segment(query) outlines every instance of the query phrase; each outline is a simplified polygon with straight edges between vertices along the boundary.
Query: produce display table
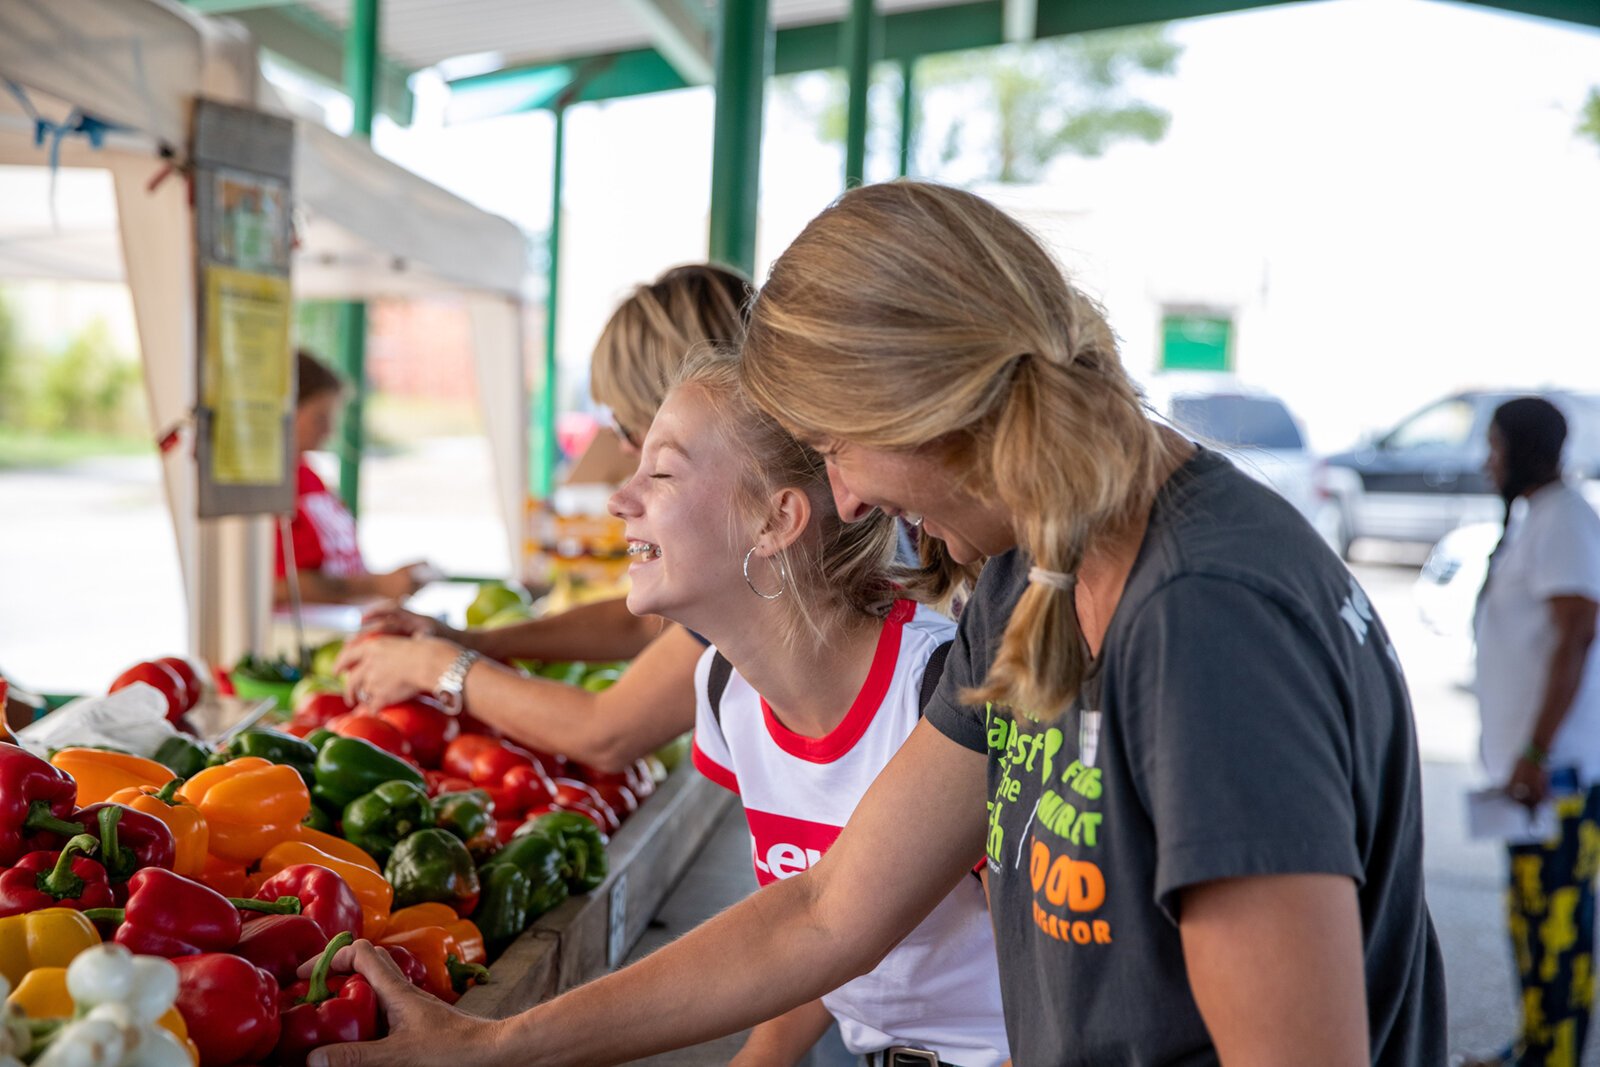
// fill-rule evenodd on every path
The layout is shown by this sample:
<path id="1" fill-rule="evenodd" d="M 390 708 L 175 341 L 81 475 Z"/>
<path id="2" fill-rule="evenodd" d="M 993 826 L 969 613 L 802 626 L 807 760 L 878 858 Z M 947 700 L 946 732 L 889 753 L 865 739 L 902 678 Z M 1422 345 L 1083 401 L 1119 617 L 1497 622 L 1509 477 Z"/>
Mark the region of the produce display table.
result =
<path id="1" fill-rule="evenodd" d="M 725 814 L 737 806 L 733 794 L 702 777 L 685 760 L 611 840 L 607 848 L 610 870 L 606 880 L 591 893 L 573 898 L 540 918 L 491 965 L 492 982 L 469 990 L 457 1005 L 461 1010 L 486 1018 L 504 1018 L 600 975 L 622 963 Z"/>

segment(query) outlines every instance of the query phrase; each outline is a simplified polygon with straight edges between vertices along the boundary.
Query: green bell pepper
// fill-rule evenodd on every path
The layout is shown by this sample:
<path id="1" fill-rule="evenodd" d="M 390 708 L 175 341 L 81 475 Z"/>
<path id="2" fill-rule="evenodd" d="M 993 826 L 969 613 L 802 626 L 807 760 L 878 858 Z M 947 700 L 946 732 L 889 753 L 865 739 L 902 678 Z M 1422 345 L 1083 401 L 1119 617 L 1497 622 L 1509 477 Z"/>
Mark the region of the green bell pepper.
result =
<path id="1" fill-rule="evenodd" d="M 586 817 L 572 812 L 549 812 L 525 823 L 516 832 L 514 841 L 529 837 L 545 837 L 558 847 L 565 861 L 567 883 L 572 893 L 586 893 L 599 886 L 607 875 L 609 866 L 603 840 L 597 827 Z"/>
<path id="2" fill-rule="evenodd" d="M 363 739 L 335 736 L 326 740 L 317 752 L 314 765 L 313 797 L 327 805 L 342 809 L 353 801 L 389 781 L 405 781 L 424 788 L 425 782 L 422 772 L 414 766 Z"/>
<path id="3" fill-rule="evenodd" d="M 238 758 L 249 757 L 263 758 L 273 763 L 294 767 L 309 787 L 314 781 L 313 770 L 317 752 L 315 747 L 303 739 L 272 729 L 252 728 L 243 731 L 212 757 L 210 765 L 218 765 Z"/>
<path id="4" fill-rule="evenodd" d="M 186 780 L 205 768 L 212 754 L 209 748 L 187 737 L 177 736 L 165 740 L 154 752 L 152 758 L 172 771 L 175 776 Z"/>
<path id="5" fill-rule="evenodd" d="M 341 736 L 323 727 L 319 727 L 306 734 L 303 739 L 315 749 L 319 751 L 326 742 L 336 737 Z"/>
<path id="6" fill-rule="evenodd" d="M 515 865 L 499 864 L 480 867 L 479 873 L 482 895 L 472 917 L 491 953 L 497 955 L 522 933 L 528 922 L 531 887 L 527 874 Z"/>
<path id="7" fill-rule="evenodd" d="M 568 881 L 572 871 L 562 847 L 552 837 L 540 834 L 516 837 L 484 864 L 484 868 L 502 865 L 516 867 L 528 877 L 530 888 L 528 915 L 530 920 L 555 908 L 565 901 L 569 894 Z"/>
<path id="8" fill-rule="evenodd" d="M 420 829 L 434 826 L 434 810 L 425 788 L 408 781 L 394 780 L 381 785 L 349 803 L 343 811 L 343 828 L 346 839 L 381 861 L 393 852 L 399 841 Z"/>
<path id="9" fill-rule="evenodd" d="M 477 870 L 464 844 L 445 829 L 431 828 L 414 832 L 396 845 L 384 869 L 384 875 L 394 888 L 394 906 L 395 910 L 415 904 L 433 901 L 445 903 L 464 913 L 471 910 L 479 895 L 481 888 Z"/>
<path id="10" fill-rule="evenodd" d="M 486 790 L 475 790 L 445 793 L 433 798 L 432 805 L 435 825 L 450 832 L 468 846 L 469 851 L 480 863 L 499 848 L 493 801 Z"/>

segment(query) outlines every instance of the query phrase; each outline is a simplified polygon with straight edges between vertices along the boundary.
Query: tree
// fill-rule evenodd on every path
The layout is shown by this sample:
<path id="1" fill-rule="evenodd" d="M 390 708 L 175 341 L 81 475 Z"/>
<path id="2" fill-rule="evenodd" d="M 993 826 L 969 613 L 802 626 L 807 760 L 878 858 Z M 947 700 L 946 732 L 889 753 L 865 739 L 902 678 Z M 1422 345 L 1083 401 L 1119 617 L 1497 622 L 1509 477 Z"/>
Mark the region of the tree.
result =
<path id="1" fill-rule="evenodd" d="M 1120 140 L 1160 141 L 1170 124 L 1170 113 L 1139 96 L 1137 80 L 1171 74 L 1183 49 L 1169 37 L 1164 23 L 925 57 L 917 62 L 914 78 L 918 95 L 914 125 L 921 171 L 933 165 L 933 176 L 1014 182 L 1035 180 L 1057 155 L 1097 156 Z M 789 105 L 812 118 L 823 141 L 840 144 L 844 139 L 846 83 L 840 71 L 829 72 L 820 91 L 814 80 L 784 79 L 780 89 Z M 898 107 L 881 97 L 873 103 L 873 126 L 892 126 Z"/>
<path id="2" fill-rule="evenodd" d="M 1600 87 L 1591 88 L 1588 97 L 1580 112 L 1580 120 L 1576 132 L 1600 144 Z"/>

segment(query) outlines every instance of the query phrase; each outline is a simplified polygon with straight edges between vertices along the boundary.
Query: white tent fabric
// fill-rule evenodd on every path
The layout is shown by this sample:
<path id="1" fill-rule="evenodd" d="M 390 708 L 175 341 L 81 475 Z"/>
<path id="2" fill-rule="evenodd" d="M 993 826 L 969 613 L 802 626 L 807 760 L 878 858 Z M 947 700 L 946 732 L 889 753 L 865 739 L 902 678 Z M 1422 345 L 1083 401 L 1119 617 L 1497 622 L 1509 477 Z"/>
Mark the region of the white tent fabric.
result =
<path id="1" fill-rule="evenodd" d="M 0 165 L 47 166 L 52 146 L 35 144 L 35 114 L 60 124 L 76 109 L 117 125 L 97 150 L 75 135 L 62 140 L 54 152 L 59 171 L 39 170 L 39 196 L 0 204 L 0 277 L 127 281 L 138 323 L 153 430 L 158 437 L 187 421 L 195 391 L 197 347 L 192 222 L 184 179 L 162 173 L 161 147 L 183 147 L 195 97 L 282 110 L 260 78 L 254 46 L 236 23 L 197 17 L 169 0 L 5 0 L 0 5 L 0 79 L 22 86 L 25 102 L 0 86 Z M 514 569 L 521 571 L 527 461 L 519 296 L 526 263 L 526 241 L 514 225 L 480 211 L 353 142 L 310 124 L 298 123 L 296 153 L 297 208 L 301 221 L 293 281 L 301 296 L 348 299 L 411 295 L 448 289 L 472 292 L 480 383 Z M 195 515 L 196 474 L 188 441 L 164 454 L 164 472 L 189 607 L 191 649 L 212 662 L 230 662 L 243 651 L 265 647 L 270 615 L 272 519 L 254 518 L 200 522 Z M 63 198 L 77 180 L 72 168 L 100 168 L 112 172 L 115 208 L 94 196 Z M 51 185 L 73 209 L 69 217 L 53 218 Z"/>

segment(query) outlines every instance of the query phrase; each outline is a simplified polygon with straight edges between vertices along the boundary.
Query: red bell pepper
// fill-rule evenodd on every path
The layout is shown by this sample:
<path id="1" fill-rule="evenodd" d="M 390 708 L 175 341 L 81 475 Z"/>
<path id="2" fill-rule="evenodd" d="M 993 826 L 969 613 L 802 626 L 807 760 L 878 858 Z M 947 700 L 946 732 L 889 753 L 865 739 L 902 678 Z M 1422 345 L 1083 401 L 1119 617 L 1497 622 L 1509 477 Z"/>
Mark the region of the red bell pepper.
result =
<path id="1" fill-rule="evenodd" d="M 463 735 L 450 743 L 445 752 L 443 768 L 447 773 L 469 779 L 475 787 L 488 790 L 501 817 L 508 818 L 520 814 L 532 805 L 547 802 L 556 791 L 538 759 L 529 752 L 510 743 L 476 735 Z"/>
<path id="2" fill-rule="evenodd" d="M 282 986 L 293 984 L 300 966 L 320 954 L 328 940 L 321 927 L 307 915 L 270 915 L 246 921 L 238 942 L 231 952 L 248 960 L 269 973 Z"/>
<path id="3" fill-rule="evenodd" d="M 463 792 L 476 788 L 470 780 L 438 770 L 424 770 L 424 777 L 427 791 L 430 797 L 436 797 L 444 793 Z"/>
<path id="4" fill-rule="evenodd" d="M 363 915 L 359 901 L 350 885 L 339 873 L 321 865 L 305 863 L 286 867 L 266 880 L 255 895 L 262 901 L 274 901 L 286 896 L 299 898 L 300 913 L 313 919 L 323 931 L 324 941 L 346 931 L 360 935 L 363 928 Z"/>
<path id="5" fill-rule="evenodd" d="M 276 1046 L 281 1030 L 278 1005 L 278 986 L 267 972 L 238 956 L 225 953 L 206 953 L 178 958 L 172 961 L 179 971 L 179 991 L 176 1004 L 199 1051 L 201 1067 L 228 1067 L 235 1064 L 262 1062 Z"/>
<path id="6" fill-rule="evenodd" d="M 172 869 L 176 858 L 176 840 L 169 827 L 157 817 L 120 804 L 101 802 L 81 809 L 73 815 L 73 821 L 83 824 L 83 832 L 100 836 L 99 860 L 114 887 L 128 881 L 136 871 L 146 868 Z"/>
<path id="7" fill-rule="evenodd" d="M 70 839 L 60 851 L 35 851 L 24 856 L 10 869 L 0 875 L 0 917 L 25 913 L 52 907 L 66 907 L 82 910 L 112 905 L 113 898 L 104 867 L 85 856 L 98 848 L 98 842 L 90 835 L 79 835 Z"/>
<path id="8" fill-rule="evenodd" d="M 329 941 L 309 979 L 286 988 L 280 996 L 281 1035 L 276 1048 L 275 1061 L 282 1067 L 304 1067 L 310 1052 L 325 1045 L 372 1040 L 379 1034 L 378 999 L 366 978 L 358 974 L 330 976 L 328 972 L 335 954 L 355 939 L 347 930 Z"/>
<path id="9" fill-rule="evenodd" d="M 389 955 L 406 979 L 415 987 L 426 989 L 428 981 L 426 969 L 418 957 L 405 947 L 397 945 L 381 945 L 377 948 Z"/>
<path id="10" fill-rule="evenodd" d="M 77 788 L 71 776 L 16 745 L 0 743 L 0 866 L 10 866 L 30 852 L 44 850 L 81 831 L 68 821 L 75 807 Z"/>
<path id="11" fill-rule="evenodd" d="M 298 910 L 299 902 L 289 898 L 270 904 L 257 901 L 234 901 L 201 884 L 161 868 L 147 868 L 134 874 L 128 883 L 129 893 L 127 907 L 86 909 L 85 914 L 95 921 L 119 924 L 113 939 L 135 953 L 169 958 L 230 950 L 239 942 L 241 930 L 240 906 L 281 915 Z"/>
<path id="12" fill-rule="evenodd" d="M 378 716 L 394 726 L 405 739 L 416 762 L 424 768 L 435 768 L 439 766 L 447 745 L 459 734 L 460 724 L 456 718 L 446 713 L 438 703 L 427 697 L 421 696 L 379 709 Z"/>
<path id="13" fill-rule="evenodd" d="M 365 739 L 382 750 L 408 760 L 413 760 L 411 748 L 405 736 L 393 724 L 373 713 L 367 712 L 350 712 L 336 717 L 325 724 L 326 729 L 341 736 Z"/>

